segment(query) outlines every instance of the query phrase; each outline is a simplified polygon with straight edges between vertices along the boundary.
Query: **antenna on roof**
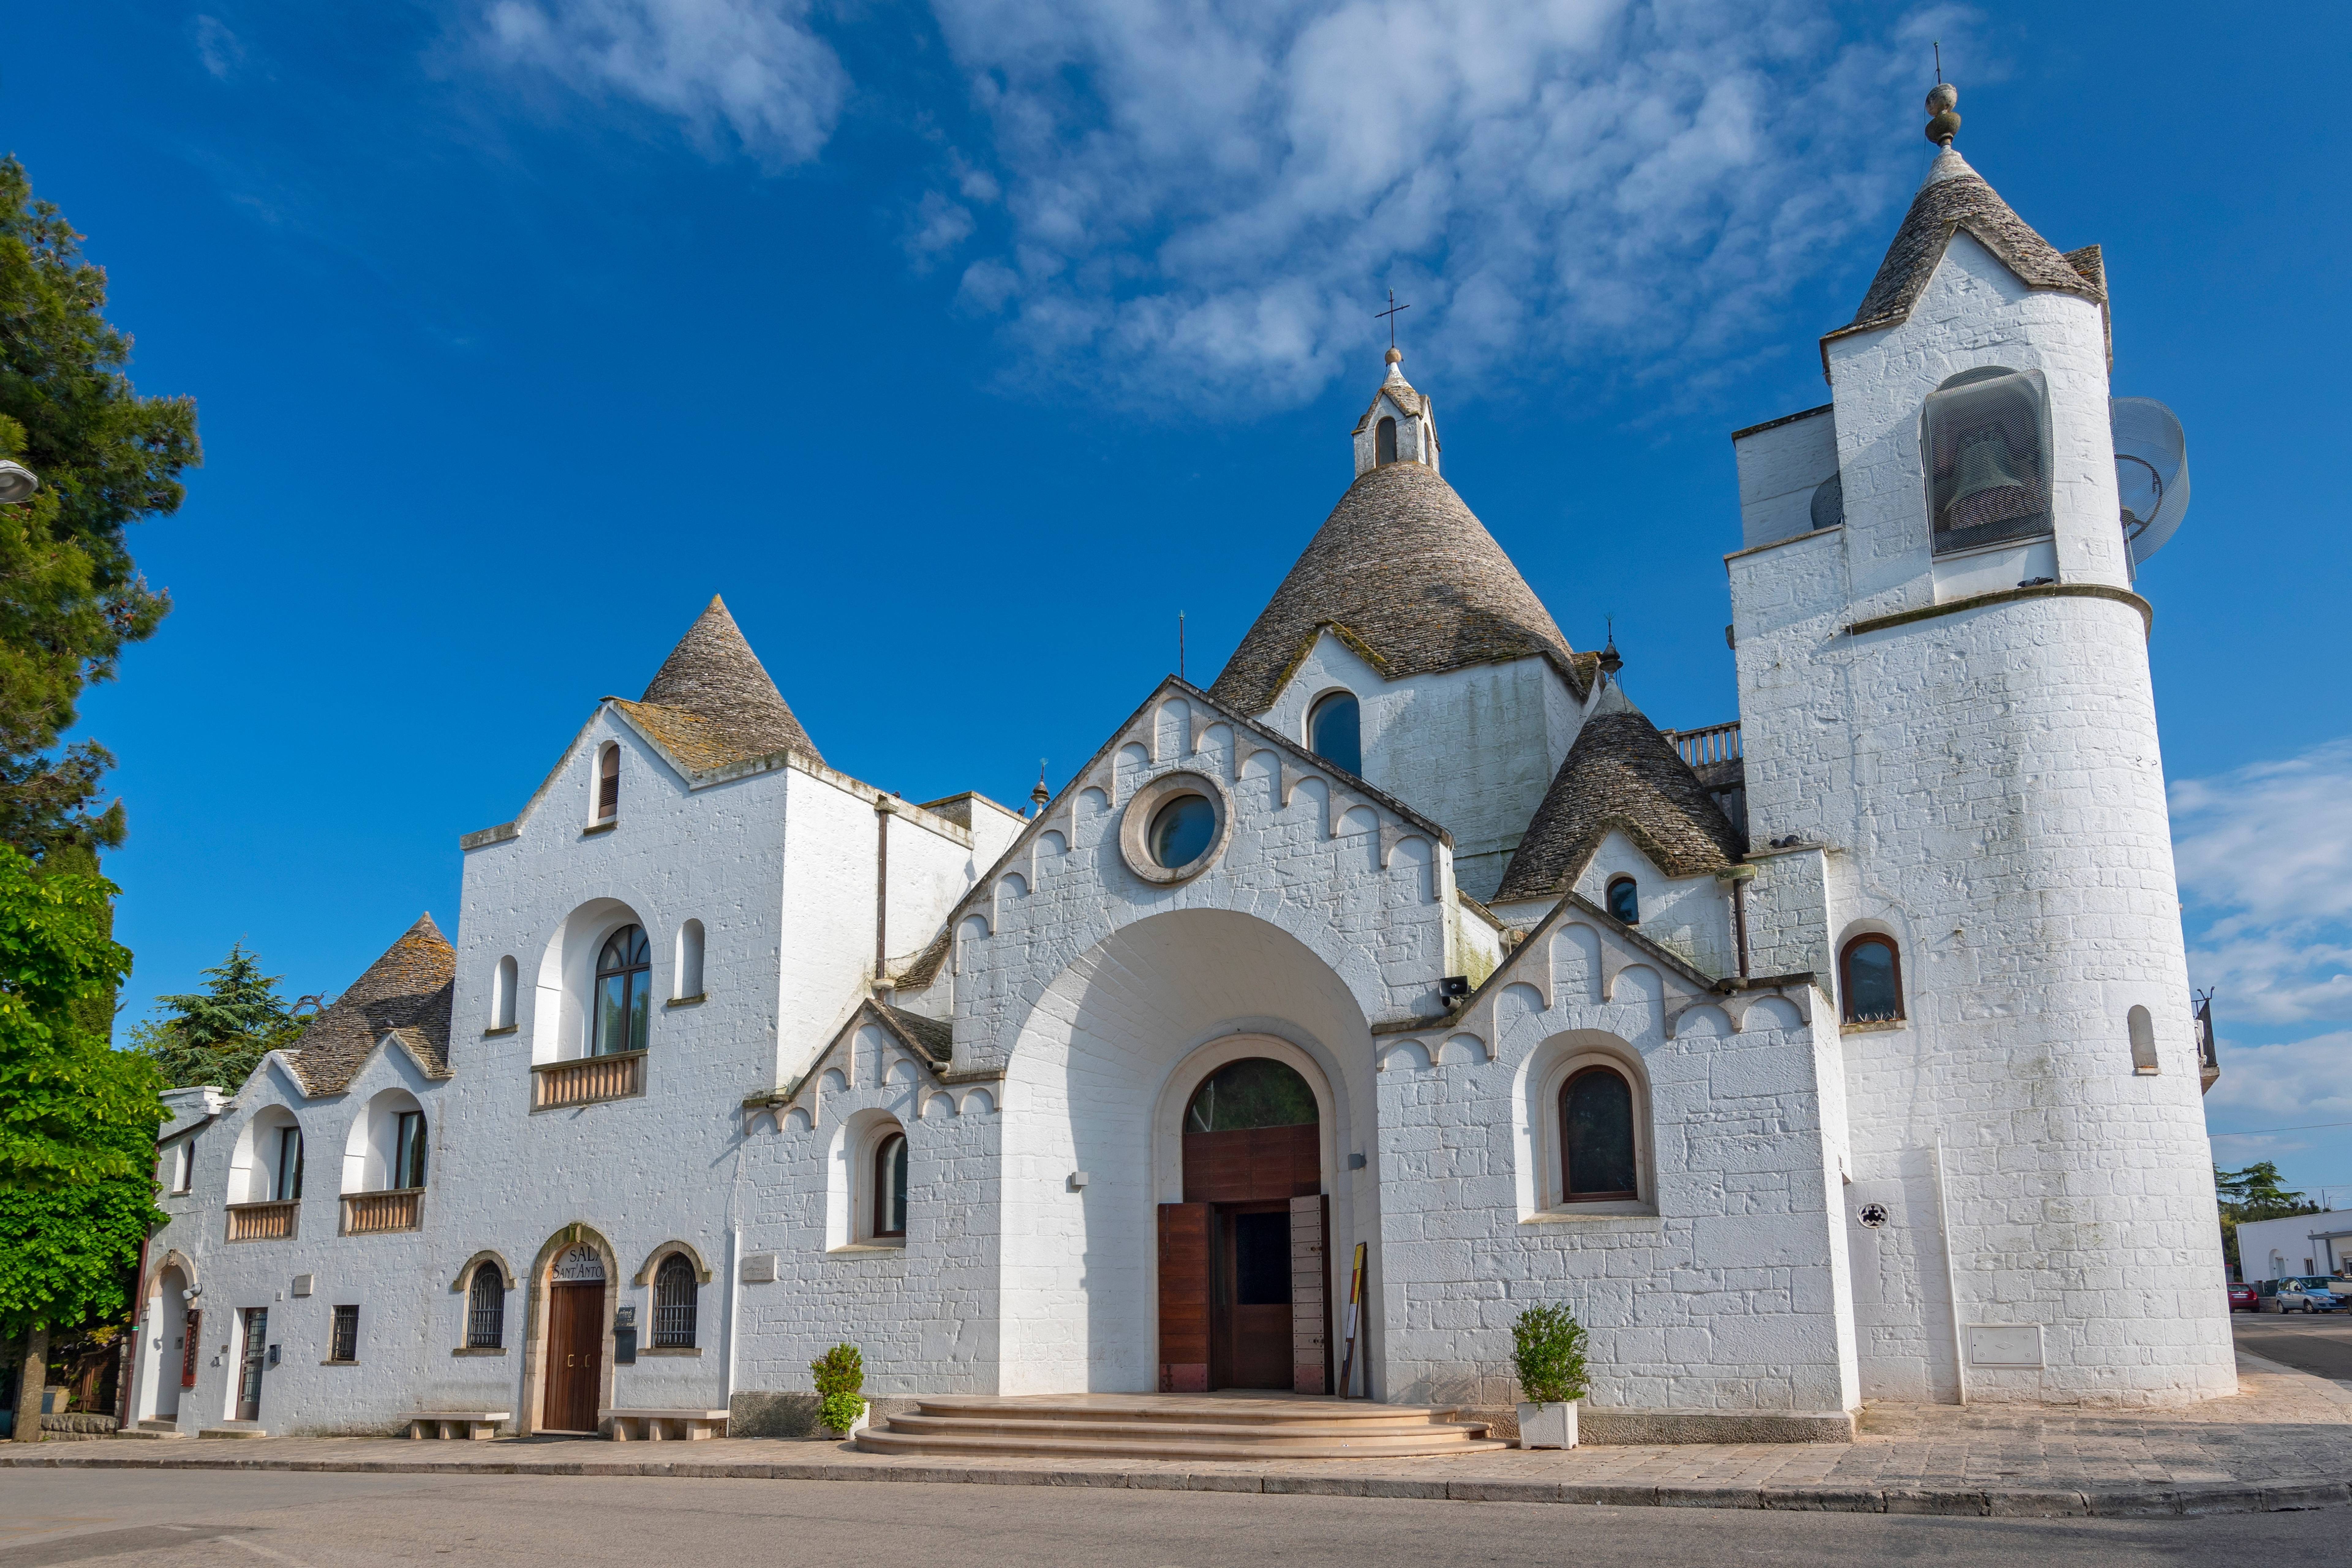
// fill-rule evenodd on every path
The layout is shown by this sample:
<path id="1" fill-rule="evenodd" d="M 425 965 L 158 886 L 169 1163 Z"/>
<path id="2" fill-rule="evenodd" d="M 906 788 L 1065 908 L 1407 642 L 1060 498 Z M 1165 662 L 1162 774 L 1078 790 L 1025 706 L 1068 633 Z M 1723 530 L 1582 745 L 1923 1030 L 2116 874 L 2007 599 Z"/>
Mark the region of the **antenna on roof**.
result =
<path id="1" fill-rule="evenodd" d="M 1181 681 L 1185 677 L 1185 614 L 1180 610 L 1179 616 L 1179 678 Z"/>
<path id="2" fill-rule="evenodd" d="M 1933 41 L 1932 46 L 1935 52 L 1935 65 L 1936 79 L 1938 84 L 1942 84 L 1943 80 L 1940 67 L 1940 41 Z"/>

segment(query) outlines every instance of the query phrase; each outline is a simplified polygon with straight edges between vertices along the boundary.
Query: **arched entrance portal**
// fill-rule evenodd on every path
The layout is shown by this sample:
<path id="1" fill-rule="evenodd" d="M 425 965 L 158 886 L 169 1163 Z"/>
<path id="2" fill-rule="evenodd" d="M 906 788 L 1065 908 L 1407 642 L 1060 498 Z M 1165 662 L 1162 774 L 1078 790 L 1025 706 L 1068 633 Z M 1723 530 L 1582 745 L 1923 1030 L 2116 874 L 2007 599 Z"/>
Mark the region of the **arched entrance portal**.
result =
<path id="1" fill-rule="evenodd" d="M 1322 1181 L 1322 1132 L 1316 1094 L 1296 1068 L 1271 1057 L 1247 1056 L 1223 1064 L 1200 1083 L 1187 1104 L 1182 1121 L 1182 1201 L 1159 1206 L 1160 1386 L 1163 1392 L 1199 1392 L 1220 1388 L 1283 1389 L 1319 1394 L 1330 1387 L 1327 1278 L 1329 1215 Z"/>

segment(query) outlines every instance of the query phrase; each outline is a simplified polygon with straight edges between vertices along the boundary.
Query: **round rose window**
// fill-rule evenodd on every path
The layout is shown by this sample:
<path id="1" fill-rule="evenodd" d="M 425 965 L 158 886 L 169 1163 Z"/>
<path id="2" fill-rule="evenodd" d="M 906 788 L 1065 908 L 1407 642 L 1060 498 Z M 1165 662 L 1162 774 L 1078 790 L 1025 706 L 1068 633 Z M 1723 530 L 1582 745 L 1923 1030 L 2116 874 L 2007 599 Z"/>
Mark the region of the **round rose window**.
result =
<path id="1" fill-rule="evenodd" d="M 1206 853 L 1216 839 L 1217 821 L 1215 808 L 1208 799 L 1197 795 L 1184 795 L 1168 802 L 1152 816 L 1148 839 L 1154 862 L 1170 871 L 1188 866 Z"/>

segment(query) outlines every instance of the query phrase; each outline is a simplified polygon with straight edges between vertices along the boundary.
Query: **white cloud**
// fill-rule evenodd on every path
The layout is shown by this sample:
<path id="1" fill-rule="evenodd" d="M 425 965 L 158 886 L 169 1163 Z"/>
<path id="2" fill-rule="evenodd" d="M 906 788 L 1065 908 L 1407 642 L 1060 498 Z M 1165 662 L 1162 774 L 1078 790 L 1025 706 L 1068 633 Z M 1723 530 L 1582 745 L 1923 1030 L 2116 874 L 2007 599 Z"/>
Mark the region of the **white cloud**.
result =
<path id="1" fill-rule="evenodd" d="M 1843 43 L 1825 6 L 1795 0 L 1693 5 L 1573 0 L 933 0 L 942 28 L 995 138 L 984 157 L 1002 175 L 1006 228 L 966 281 L 964 300 L 1000 295 L 1012 337 L 1045 361 L 1140 391 L 1175 374 L 1259 405 L 1301 401 L 1345 369 L 1363 374 L 1376 300 L 1391 284 L 1415 307 L 1404 334 L 1457 372 L 1497 362 L 1668 360 L 1685 351 L 1719 355 L 1771 300 L 1884 213 L 1926 151 L 1887 134 L 1908 103 L 1927 28 L 1949 42 L 1965 22 L 1949 11 L 1915 16 L 1883 43 Z"/>
<path id="2" fill-rule="evenodd" d="M 245 47 L 235 33 L 218 18 L 206 15 L 197 15 L 192 23 L 191 29 L 194 44 L 200 62 L 207 72 L 217 79 L 227 79 L 243 63 L 246 57 Z"/>
<path id="3" fill-rule="evenodd" d="M 745 152 L 773 168 L 817 158 L 833 132 L 850 83 L 834 50 L 809 26 L 810 0 L 496 0 L 485 11 L 480 43 L 489 58 L 509 68 L 539 70 L 584 95 L 626 98 L 674 117 L 709 151 L 723 146 L 721 127 Z"/>
<path id="4" fill-rule="evenodd" d="M 2256 1022 L 2352 1021 L 2352 740 L 2327 743 L 2294 759 L 2253 764 L 2214 778 L 2179 783 L 2170 792 L 2177 869 L 2197 935 L 2191 944 L 2191 967 L 2200 984 L 2221 987 L 2229 1014 Z"/>

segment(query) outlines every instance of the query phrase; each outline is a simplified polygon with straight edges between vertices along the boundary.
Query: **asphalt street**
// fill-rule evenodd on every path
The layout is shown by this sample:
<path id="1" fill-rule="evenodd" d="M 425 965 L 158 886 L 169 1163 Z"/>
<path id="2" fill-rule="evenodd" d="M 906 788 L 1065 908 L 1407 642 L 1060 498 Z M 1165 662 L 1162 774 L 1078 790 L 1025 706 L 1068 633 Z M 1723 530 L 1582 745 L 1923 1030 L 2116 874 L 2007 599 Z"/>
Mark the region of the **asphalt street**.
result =
<path id="1" fill-rule="evenodd" d="M 2352 1312 L 2326 1314 L 2232 1313 L 2232 1324 L 2236 1345 L 2250 1352 L 2315 1375 L 2352 1383 Z"/>
<path id="2" fill-rule="evenodd" d="M 2352 1519 L 2352 1510 L 2159 1520 L 2000 1520 L 1321 1498 L 997 1486 L 554 1477 L 389 1476 L 344 1473 L 0 1470 L 0 1566 L 100 1563 L 111 1568 L 360 1568 L 453 1558 L 467 1564 L 725 1562 L 789 1568 L 940 1568 L 1010 1563 L 1024 1568 L 1373 1568 L 1631 1561 L 1659 1568 L 1900 1562 L 1908 1564 L 2229 1564 L 2330 1560 Z"/>

